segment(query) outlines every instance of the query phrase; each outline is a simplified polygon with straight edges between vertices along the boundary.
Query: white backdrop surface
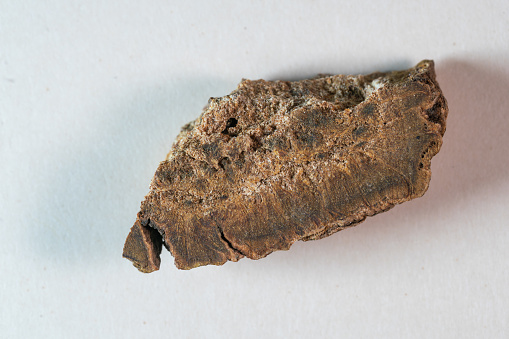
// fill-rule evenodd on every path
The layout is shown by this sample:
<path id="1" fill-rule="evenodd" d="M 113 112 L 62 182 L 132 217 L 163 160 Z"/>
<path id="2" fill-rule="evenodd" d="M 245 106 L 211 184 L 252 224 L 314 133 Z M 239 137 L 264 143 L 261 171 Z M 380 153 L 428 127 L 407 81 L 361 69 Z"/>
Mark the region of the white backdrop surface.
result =
<path id="1" fill-rule="evenodd" d="M 509 3 L 505 1 L 102 1 L 1 1 L 0 6 L 0 337 L 5 338 L 405 338 L 509 338 Z M 302 79 L 320 73 L 364 73 L 407 68 L 426 58 L 435 59 L 438 80 L 451 108 L 442 151 L 432 160 L 432 181 L 425 196 L 365 221 L 360 225 L 319 241 L 294 244 L 289 251 L 272 253 L 266 259 L 177 271 L 170 254 L 163 250 L 161 271 L 143 275 L 121 256 L 123 244 L 155 171 L 183 124 L 197 117 L 209 97 L 229 94 L 241 79 Z"/>

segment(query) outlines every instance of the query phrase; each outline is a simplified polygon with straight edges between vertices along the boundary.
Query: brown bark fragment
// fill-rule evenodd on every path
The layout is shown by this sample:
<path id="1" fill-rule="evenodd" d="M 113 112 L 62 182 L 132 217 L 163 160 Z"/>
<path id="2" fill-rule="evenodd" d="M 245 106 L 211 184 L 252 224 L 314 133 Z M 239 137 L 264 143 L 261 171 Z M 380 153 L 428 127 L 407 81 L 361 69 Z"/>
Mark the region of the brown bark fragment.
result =
<path id="1" fill-rule="evenodd" d="M 287 250 L 295 241 L 319 239 L 362 221 L 367 217 L 387 210 L 398 204 L 423 195 L 430 181 L 430 159 L 440 150 L 448 108 L 435 77 L 433 61 L 425 60 L 409 70 L 356 76 L 335 75 L 294 82 L 256 80 L 243 80 L 235 91 L 223 98 L 212 98 L 199 118 L 183 128 L 166 159 L 160 165 L 124 247 L 124 254 L 142 273 L 159 269 L 159 256 L 162 244 L 173 254 L 177 268 L 187 269 L 210 264 L 219 265 L 245 257 L 258 260 L 276 250 Z"/>

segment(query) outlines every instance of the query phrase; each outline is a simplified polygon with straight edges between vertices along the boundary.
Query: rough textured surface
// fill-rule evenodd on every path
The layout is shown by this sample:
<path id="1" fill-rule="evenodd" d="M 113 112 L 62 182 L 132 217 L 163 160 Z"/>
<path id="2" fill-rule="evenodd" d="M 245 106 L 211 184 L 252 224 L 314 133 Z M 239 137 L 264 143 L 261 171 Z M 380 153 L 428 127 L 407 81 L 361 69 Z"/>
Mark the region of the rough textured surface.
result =
<path id="1" fill-rule="evenodd" d="M 387 210 L 398 204 L 423 195 L 430 181 L 430 160 L 440 149 L 447 113 L 447 104 L 435 79 L 433 61 L 426 60 L 409 70 L 360 76 L 335 75 L 294 82 L 256 80 L 243 80 L 235 91 L 223 98 L 211 98 L 199 119 L 183 127 L 166 160 L 160 164 L 124 247 L 124 254 L 142 273 L 159 269 L 159 255 L 163 244 L 173 254 L 177 268 L 188 269 L 207 264 L 221 265 L 228 260 L 236 261 L 245 256 L 254 259 L 262 258 L 276 250 L 287 250 L 296 240 L 316 240 L 361 222 L 367 217 Z"/>

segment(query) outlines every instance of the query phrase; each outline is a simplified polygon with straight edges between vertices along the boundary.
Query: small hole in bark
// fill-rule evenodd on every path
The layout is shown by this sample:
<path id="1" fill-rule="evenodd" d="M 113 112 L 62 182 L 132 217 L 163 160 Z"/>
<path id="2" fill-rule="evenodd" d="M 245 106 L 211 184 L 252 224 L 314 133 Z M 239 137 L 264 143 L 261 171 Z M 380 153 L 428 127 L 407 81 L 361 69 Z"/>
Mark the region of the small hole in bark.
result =
<path id="1" fill-rule="evenodd" d="M 231 162 L 229 158 L 227 157 L 223 158 L 218 162 L 219 168 L 220 166 L 222 170 L 226 170 L 225 169 Z"/>
<path id="2" fill-rule="evenodd" d="M 419 163 L 419 168 L 422 169 L 423 167 L 423 163 Z"/>
<path id="3" fill-rule="evenodd" d="M 236 126 L 238 122 L 238 120 L 234 118 L 229 118 L 226 123 L 225 129 L 220 133 L 225 134 L 229 134 L 229 133 L 228 129 Z"/>
<path id="4" fill-rule="evenodd" d="M 442 105 L 441 101 L 438 101 L 434 106 L 427 110 L 426 111 L 426 112 L 428 116 L 428 120 L 434 123 L 440 123 L 442 119 L 441 115 L 442 109 Z"/>

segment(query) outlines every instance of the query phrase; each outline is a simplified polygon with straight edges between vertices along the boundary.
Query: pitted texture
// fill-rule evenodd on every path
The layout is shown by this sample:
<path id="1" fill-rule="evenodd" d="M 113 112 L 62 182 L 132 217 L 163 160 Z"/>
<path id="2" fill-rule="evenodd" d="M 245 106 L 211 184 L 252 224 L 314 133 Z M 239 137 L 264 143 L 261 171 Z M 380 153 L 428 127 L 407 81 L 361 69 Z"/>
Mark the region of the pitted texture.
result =
<path id="1" fill-rule="evenodd" d="M 395 205 L 420 196 L 427 190 L 430 178 L 430 159 L 440 150 L 448 110 L 446 102 L 436 81 L 432 61 L 425 60 L 410 70 L 359 76 L 334 75 L 294 82 L 256 80 L 243 80 L 235 91 L 223 98 L 212 98 L 199 118 L 183 128 L 166 159 L 159 167 L 124 248 L 124 256 L 132 261 L 143 273 L 159 269 L 159 255 L 163 244 L 174 255 L 177 268 L 186 269 L 209 264 L 221 265 L 228 260 L 236 261 L 245 256 L 257 260 L 276 250 L 288 249 L 295 241 L 318 239 L 363 221 L 367 217 L 389 209 Z"/>

